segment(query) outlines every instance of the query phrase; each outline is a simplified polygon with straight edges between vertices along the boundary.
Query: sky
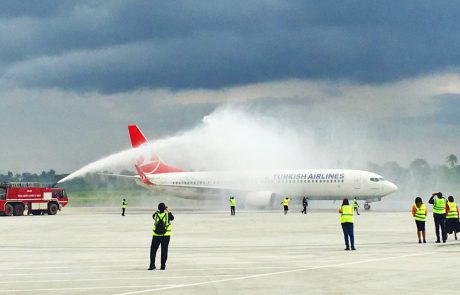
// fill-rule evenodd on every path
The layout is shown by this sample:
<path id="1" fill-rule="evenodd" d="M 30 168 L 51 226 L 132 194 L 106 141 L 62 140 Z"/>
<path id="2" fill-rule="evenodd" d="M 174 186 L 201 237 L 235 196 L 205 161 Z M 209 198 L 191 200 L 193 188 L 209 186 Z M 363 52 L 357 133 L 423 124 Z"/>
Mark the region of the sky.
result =
<path id="1" fill-rule="evenodd" d="M 129 148 L 127 124 L 138 124 L 151 140 L 180 134 L 203 125 L 204 118 L 224 114 L 236 128 L 221 133 L 223 137 L 244 127 L 239 122 L 258 116 L 312 139 L 300 144 L 312 145 L 317 156 L 357 168 L 369 161 L 380 163 L 397 161 L 406 166 L 418 156 L 434 164 L 442 164 L 449 153 L 459 154 L 460 134 L 460 3 L 455 1 L 242 1 L 64 1 L 0 1 L 0 171 L 31 172 L 54 169 L 61 173 L 68 173 L 104 156 Z"/>

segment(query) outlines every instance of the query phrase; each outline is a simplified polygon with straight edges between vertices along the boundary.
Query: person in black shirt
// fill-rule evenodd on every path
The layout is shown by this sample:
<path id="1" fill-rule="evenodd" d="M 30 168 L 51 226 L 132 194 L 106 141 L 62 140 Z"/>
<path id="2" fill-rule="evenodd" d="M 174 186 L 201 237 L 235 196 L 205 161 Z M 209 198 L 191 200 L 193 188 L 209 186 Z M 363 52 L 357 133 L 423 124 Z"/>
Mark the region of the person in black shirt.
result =
<path id="1" fill-rule="evenodd" d="M 303 207 L 303 211 L 302 209 L 301 213 L 306 214 L 307 214 L 308 201 L 307 197 L 303 197 L 302 203 Z"/>

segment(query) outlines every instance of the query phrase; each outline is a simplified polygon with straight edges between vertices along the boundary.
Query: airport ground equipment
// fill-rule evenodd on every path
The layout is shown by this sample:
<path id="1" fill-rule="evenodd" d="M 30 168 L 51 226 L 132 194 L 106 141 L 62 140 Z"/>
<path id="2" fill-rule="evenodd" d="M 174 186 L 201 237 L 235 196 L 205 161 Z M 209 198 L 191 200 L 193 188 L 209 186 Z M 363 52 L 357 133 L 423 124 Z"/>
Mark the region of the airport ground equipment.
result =
<path id="1" fill-rule="evenodd" d="M 46 185 L 35 182 L 11 182 L 7 183 L 0 183 L 0 214 L 10 216 L 19 216 L 24 215 L 24 211 L 27 211 L 27 214 L 38 215 L 48 214 L 49 215 L 54 215 L 68 204 L 68 198 L 64 189 Z"/>

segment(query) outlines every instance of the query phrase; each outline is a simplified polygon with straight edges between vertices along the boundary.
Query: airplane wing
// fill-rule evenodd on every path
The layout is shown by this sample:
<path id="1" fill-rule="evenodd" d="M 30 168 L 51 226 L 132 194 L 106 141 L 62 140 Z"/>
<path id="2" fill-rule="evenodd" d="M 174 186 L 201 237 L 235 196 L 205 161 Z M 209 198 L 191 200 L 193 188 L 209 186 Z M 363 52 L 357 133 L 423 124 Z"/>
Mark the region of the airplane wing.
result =
<path id="1" fill-rule="evenodd" d="M 96 174 L 100 175 L 109 176 L 124 178 L 136 179 L 140 179 L 140 176 L 138 175 L 129 175 L 117 174 L 109 173 L 97 172 Z"/>

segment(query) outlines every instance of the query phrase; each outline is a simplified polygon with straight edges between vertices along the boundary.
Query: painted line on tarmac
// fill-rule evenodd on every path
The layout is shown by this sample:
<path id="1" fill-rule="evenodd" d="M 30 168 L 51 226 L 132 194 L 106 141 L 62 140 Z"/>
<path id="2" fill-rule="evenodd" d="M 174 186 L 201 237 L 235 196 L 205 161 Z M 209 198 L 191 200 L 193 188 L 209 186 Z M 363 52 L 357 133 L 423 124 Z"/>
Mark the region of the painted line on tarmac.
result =
<path id="1" fill-rule="evenodd" d="M 136 262 L 134 261 L 145 262 L 147 259 L 138 259 L 136 260 L 119 260 L 108 262 L 109 261 L 97 262 L 98 261 L 90 262 L 79 262 L 79 265 L 68 265 L 74 263 L 78 262 L 67 262 L 66 265 L 68 266 L 39 266 L 35 267 L 31 266 L 25 267 L 15 267 L 17 266 L 9 267 L 3 267 L 3 263 L 0 272 L 4 270 L 35 270 L 58 269 L 75 269 L 86 268 L 84 269 L 93 268 L 113 268 L 115 263 L 122 264 L 124 268 L 135 268 L 140 266 L 139 264 L 135 264 L 127 265 L 122 263 L 127 262 Z M 231 261 L 226 263 L 234 265 L 237 264 L 242 265 L 246 265 L 248 264 L 253 265 L 253 262 L 244 262 L 246 261 L 239 262 L 235 262 Z M 273 256 L 268 256 L 266 257 L 256 257 L 259 258 L 273 259 Z M 175 263 L 171 263 L 167 265 L 180 265 Z M 98 265 L 94 265 L 95 263 L 100 264 Z M 192 270 L 190 269 L 182 269 L 185 270 Z M 92 265 L 87 265 L 89 264 L 94 264 Z M 100 265 L 101 264 L 106 264 L 104 265 Z M 38 262 L 35 264 L 39 264 Z M 242 269 L 243 267 L 239 268 Z"/>
<path id="2" fill-rule="evenodd" d="M 18 289 L 0 290 L 0 293 L 4 293 L 23 292 L 28 292 L 47 291 L 62 291 L 83 290 L 87 290 L 108 289 L 122 289 L 135 288 L 139 288 L 154 287 L 154 285 L 142 286 L 131 286 L 125 285 L 123 286 L 111 286 L 89 287 L 81 287 L 59 288 L 49 288 L 27 289 Z M 170 286 L 176 286 L 174 285 L 167 285 Z"/>
<path id="3" fill-rule="evenodd" d="M 138 269 L 136 270 L 131 270 L 109 271 L 103 271 L 69 272 L 56 272 L 42 273 L 44 272 L 38 273 L 10 273 L 0 274 L 4 277 L 11 276 L 32 276 L 55 275 L 61 275 L 59 276 L 65 275 L 88 274 L 98 274 L 121 273 L 126 273 L 145 272 L 147 269 Z M 277 269 L 275 268 L 281 269 L 292 268 L 289 266 L 261 266 L 259 267 L 228 267 L 220 268 L 216 267 L 202 268 L 195 268 L 177 269 L 173 269 L 172 272 L 196 271 L 203 271 L 210 270 L 214 271 L 223 270 L 245 270 L 252 269 L 250 270 L 259 269 Z"/>
<path id="4" fill-rule="evenodd" d="M 428 255 L 434 252 L 425 252 L 427 253 L 407 254 L 409 255 L 396 256 L 381 258 L 363 260 L 345 263 L 326 265 L 313 267 L 292 269 L 290 270 L 267 273 L 251 275 L 247 276 L 241 276 L 232 278 L 213 280 L 196 283 L 178 285 L 137 291 L 116 294 L 119 295 L 128 295 L 139 294 L 158 291 L 170 290 L 190 287 L 206 285 L 210 284 L 251 279 L 278 275 L 299 272 L 328 268 L 333 268 L 367 263 L 372 262 L 376 262 L 392 260 L 413 257 Z"/>
<path id="5" fill-rule="evenodd" d="M 170 279 L 195 278 L 201 278 L 205 276 L 210 277 L 215 277 L 234 276 L 234 274 L 211 274 L 207 275 L 195 275 L 169 276 L 165 278 L 164 276 L 154 277 L 150 276 L 146 277 L 133 277 L 129 278 L 125 277 L 113 278 L 99 278 L 77 279 L 64 279 L 42 280 L 21 280 L 1 281 L 0 284 L 23 283 L 53 283 L 68 282 L 103 281 L 116 281 L 139 280 L 153 280 L 157 279 L 161 280 Z"/>
<path id="6" fill-rule="evenodd" d="M 85 265 L 81 265 L 79 266 L 58 266 L 38 267 L 15 267 L 11 268 L 7 267 L 2 267 L 2 270 L 37 270 L 56 269 L 75 269 L 86 268 L 84 269 L 91 268 L 114 268 L 114 265 L 95 265 L 91 266 Z M 123 265 L 123 267 L 128 268 L 130 268 L 139 267 L 139 263 L 135 265 Z"/>
<path id="7" fill-rule="evenodd" d="M 93 261 L 74 260 L 62 261 L 58 261 L 54 260 L 52 261 L 48 260 L 40 261 L 37 260 L 24 262 L 24 261 L 19 262 L 15 262 L 11 261 L 2 263 L 2 270 L 4 265 L 5 266 L 25 265 L 41 264 L 62 264 L 66 265 L 76 263 L 80 264 L 85 263 L 95 263 L 99 264 L 104 263 L 114 263 L 134 261 L 146 261 L 146 258 L 142 258 L 134 259 L 130 258 L 132 259 L 119 259 L 115 260 Z"/>

